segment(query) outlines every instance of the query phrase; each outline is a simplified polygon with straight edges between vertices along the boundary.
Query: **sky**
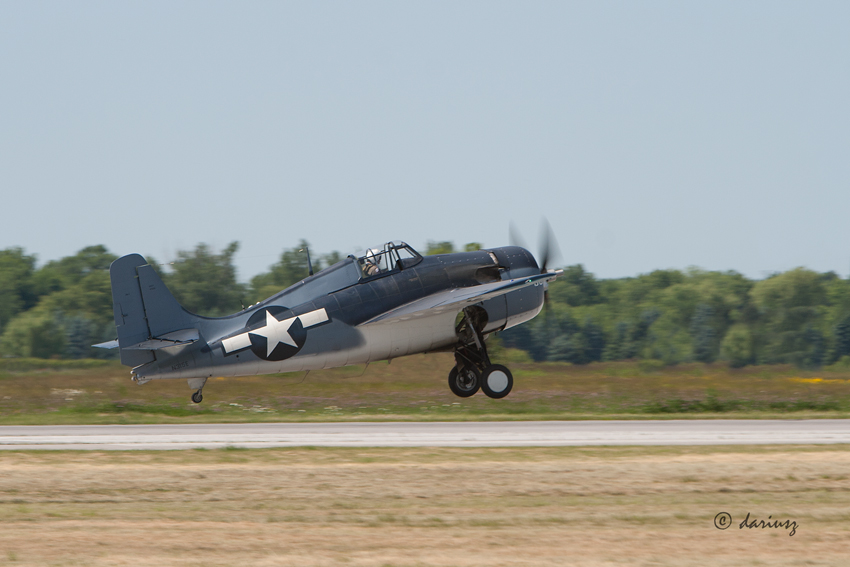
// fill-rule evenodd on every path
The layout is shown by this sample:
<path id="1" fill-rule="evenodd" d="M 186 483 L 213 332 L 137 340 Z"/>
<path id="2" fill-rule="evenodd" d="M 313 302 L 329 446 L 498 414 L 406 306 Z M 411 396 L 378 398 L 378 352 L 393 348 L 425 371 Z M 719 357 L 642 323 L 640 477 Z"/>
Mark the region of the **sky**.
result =
<path id="1" fill-rule="evenodd" d="M 238 240 L 236 263 L 242 281 L 264 271 L 303 237 L 316 255 L 337 250 L 347 255 L 393 239 L 424 249 L 428 241 L 480 242 L 489 247 L 507 245 L 512 222 L 535 254 L 542 218 L 548 218 L 560 246 L 562 266 L 580 263 L 600 278 L 631 276 L 661 268 L 735 270 L 755 279 L 799 266 L 849 275 L 850 251 L 850 2 L 735 2 L 5 2 L 0 7 L 0 249 L 19 245 L 42 262 L 70 255 L 87 245 L 104 244 L 117 255 L 139 252 L 164 263 L 203 242 L 217 249 Z"/>

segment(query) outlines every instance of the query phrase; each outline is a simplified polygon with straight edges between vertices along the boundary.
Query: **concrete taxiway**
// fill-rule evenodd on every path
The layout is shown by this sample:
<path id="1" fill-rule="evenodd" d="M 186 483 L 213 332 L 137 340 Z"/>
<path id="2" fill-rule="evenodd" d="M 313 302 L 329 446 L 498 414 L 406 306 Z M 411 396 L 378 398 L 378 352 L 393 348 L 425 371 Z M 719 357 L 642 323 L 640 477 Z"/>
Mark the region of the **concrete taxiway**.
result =
<path id="1" fill-rule="evenodd" d="M 0 449 L 87 450 L 149 450 L 236 447 L 257 448 L 310 446 L 346 447 L 411 447 L 434 446 L 455 447 L 512 446 L 669 445 L 795 444 L 827 444 L 850 443 L 850 420 L 824 419 L 820 420 L 669 420 L 647 421 L 538 421 L 516 422 L 375 422 L 210 424 L 161 425 L 1 426 Z"/>

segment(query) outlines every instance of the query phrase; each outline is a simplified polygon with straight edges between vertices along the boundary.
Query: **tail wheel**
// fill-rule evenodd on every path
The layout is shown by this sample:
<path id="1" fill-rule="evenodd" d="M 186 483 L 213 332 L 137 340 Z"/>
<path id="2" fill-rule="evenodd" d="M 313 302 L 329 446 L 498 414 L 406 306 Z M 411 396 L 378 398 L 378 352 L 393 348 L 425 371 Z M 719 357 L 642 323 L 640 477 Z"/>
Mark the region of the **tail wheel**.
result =
<path id="1" fill-rule="evenodd" d="M 485 369 L 481 377 L 481 389 L 489 398 L 499 399 L 507 396 L 510 392 L 513 385 L 513 378 L 509 369 L 501 365 L 496 364 L 490 366 Z"/>
<path id="2" fill-rule="evenodd" d="M 460 367 L 456 366 L 450 371 L 448 379 L 450 389 L 456 395 L 460 397 L 469 397 L 475 394 L 479 389 L 481 381 L 479 372 L 476 368 L 469 366 L 464 366 Z"/>

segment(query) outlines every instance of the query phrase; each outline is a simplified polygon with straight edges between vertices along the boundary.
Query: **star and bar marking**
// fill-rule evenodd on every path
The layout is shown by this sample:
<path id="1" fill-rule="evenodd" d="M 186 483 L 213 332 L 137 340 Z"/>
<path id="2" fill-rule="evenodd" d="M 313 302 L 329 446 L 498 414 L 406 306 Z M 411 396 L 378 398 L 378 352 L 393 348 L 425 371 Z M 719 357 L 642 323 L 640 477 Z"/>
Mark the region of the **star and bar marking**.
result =
<path id="1" fill-rule="evenodd" d="M 225 354 L 230 354 L 248 348 L 252 346 L 250 335 L 262 336 L 267 340 L 266 357 L 270 357 L 279 344 L 285 344 L 298 349 L 299 346 L 290 334 L 290 328 L 296 319 L 300 319 L 301 324 L 304 329 L 329 321 L 325 308 L 321 308 L 295 317 L 279 320 L 269 311 L 265 311 L 265 326 L 222 340 L 222 344 Z"/>

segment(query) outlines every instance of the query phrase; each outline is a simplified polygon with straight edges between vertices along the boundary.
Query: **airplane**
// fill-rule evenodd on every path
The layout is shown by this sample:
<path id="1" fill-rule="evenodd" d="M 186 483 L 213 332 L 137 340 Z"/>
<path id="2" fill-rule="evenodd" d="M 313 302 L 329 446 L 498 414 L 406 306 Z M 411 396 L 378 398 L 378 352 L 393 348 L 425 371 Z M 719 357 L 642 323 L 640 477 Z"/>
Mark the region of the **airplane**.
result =
<path id="1" fill-rule="evenodd" d="M 110 272 L 117 340 L 94 346 L 119 349 L 121 363 L 132 368 L 131 379 L 138 384 L 160 379 L 187 379 L 195 404 L 203 400 L 202 390 L 209 377 L 240 376 L 323 369 L 375 362 L 418 353 L 454 351 L 455 363 L 448 376 L 449 387 L 456 396 L 470 397 L 480 390 L 495 400 L 510 394 L 514 377 L 506 366 L 491 363 L 485 342 L 488 335 L 529 321 L 542 310 L 547 285 L 564 271 L 546 269 L 547 252 L 541 267 L 526 248 L 512 246 L 424 257 L 404 242 L 392 241 L 359 257 L 351 255 L 337 263 L 306 278 L 272 296 L 233 315 L 214 318 L 192 314 L 181 306 L 152 267 L 139 253 L 122 256 L 111 263 Z"/>

